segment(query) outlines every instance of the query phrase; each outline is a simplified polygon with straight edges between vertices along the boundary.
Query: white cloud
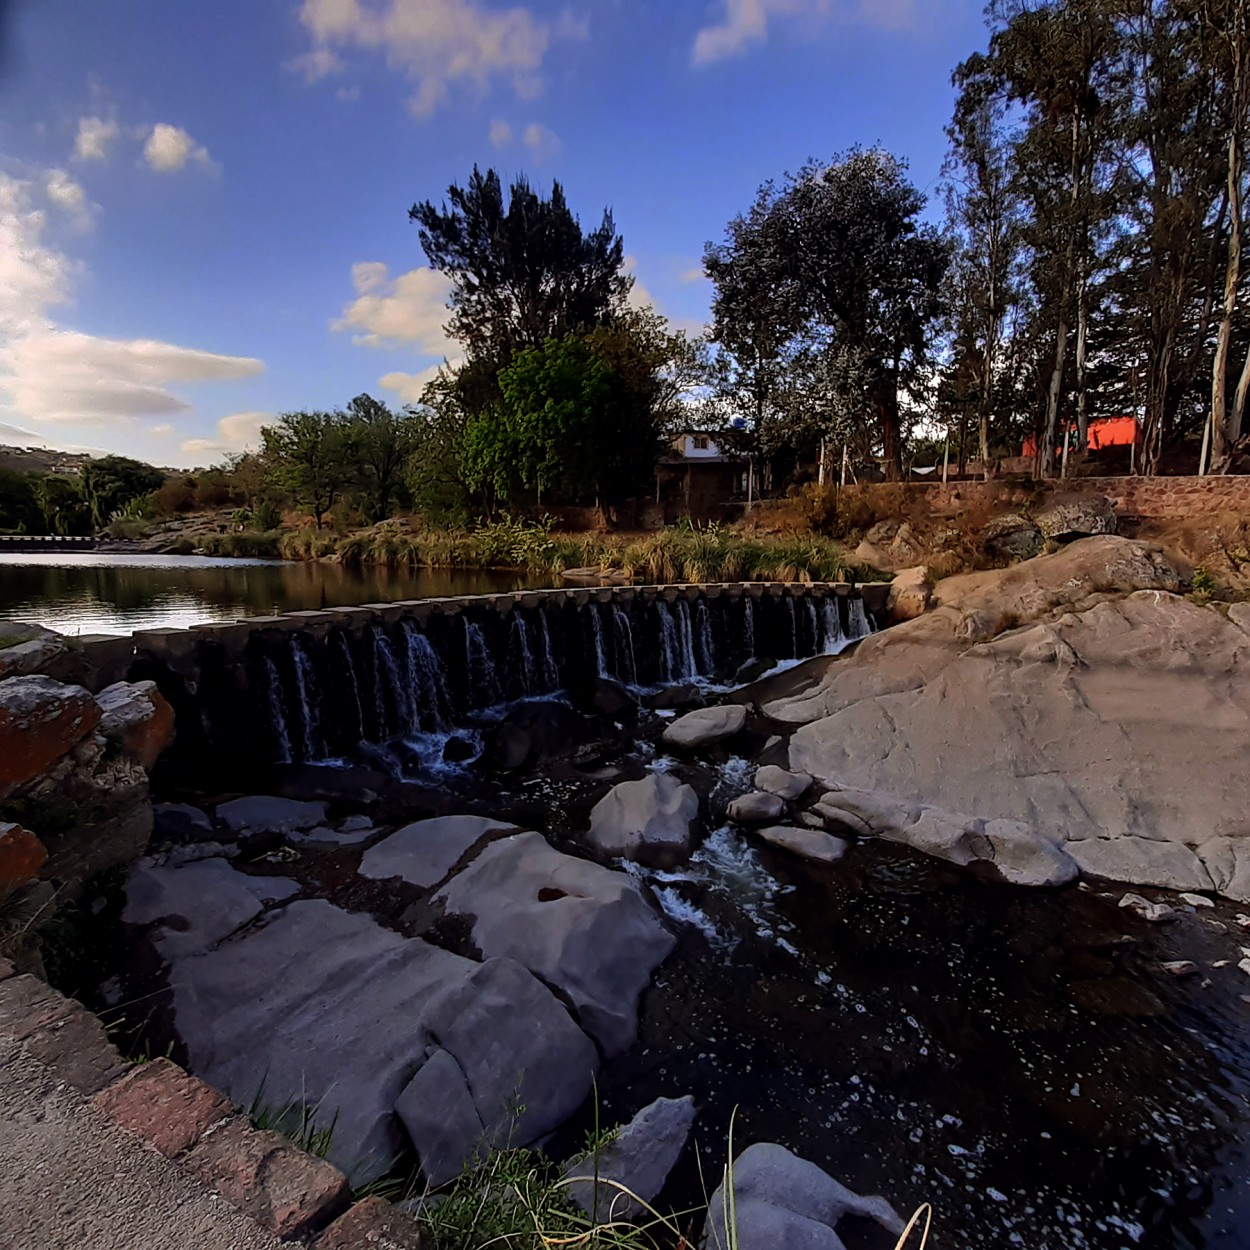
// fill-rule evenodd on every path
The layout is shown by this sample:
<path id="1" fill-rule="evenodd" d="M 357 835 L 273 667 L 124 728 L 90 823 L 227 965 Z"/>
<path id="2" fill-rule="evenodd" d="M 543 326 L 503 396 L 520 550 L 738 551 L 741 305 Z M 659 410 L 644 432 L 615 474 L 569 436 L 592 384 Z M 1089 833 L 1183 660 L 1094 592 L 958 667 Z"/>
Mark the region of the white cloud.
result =
<path id="1" fill-rule="evenodd" d="M 526 126 L 522 134 L 522 141 L 539 163 L 555 158 L 562 149 L 562 142 L 554 132 L 540 123 L 532 122 Z"/>
<path id="2" fill-rule="evenodd" d="M 426 385 L 435 378 L 442 366 L 441 364 L 433 364 L 415 374 L 394 371 L 388 373 L 379 378 L 379 383 L 383 388 L 396 393 L 402 402 L 408 404 L 419 404 Z"/>
<path id="3" fill-rule="evenodd" d="M 168 436 L 174 433 L 174 426 L 169 423 L 163 423 L 154 425 L 150 428 L 150 433 L 163 437 Z"/>
<path id="4" fill-rule="evenodd" d="M 415 86 L 408 106 L 417 117 L 428 117 L 448 98 L 452 84 L 465 84 L 484 91 L 496 80 L 504 80 L 521 98 L 531 98 L 542 90 L 541 66 L 552 39 L 585 38 L 586 24 L 566 13 L 554 25 L 540 20 L 527 7 L 492 8 L 471 0 L 304 0 L 299 18 L 314 40 L 311 56 L 353 48 L 384 54 L 390 66 L 405 75 Z"/>
<path id="5" fill-rule="evenodd" d="M 93 116 L 79 119 L 75 142 L 75 153 L 78 158 L 84 160 L 102 160 L 106 158 L 108 148 L 119 132 L 118 122 L 111 120 L 106 120 Z"/>
<path id="6" fill-rule="evenodd" d="M 706 274 L 701 264 L 686 268 L 680 275 L 679 280 L 684 284 L 690 284 L 706 280 Z"/>
<path id="7" fill-rule="evenodd" d="M 449 278 L 427 267 L 417 268 L 391 278 L 386 264 L 379 262 L 362 262 L 353 266 L 351 277 L 358 296 L 344 310 L 341 318 L 332 325 L 335 330 L 357 330 L 354 343 L 376 347 L 401 344 L 414 346 L 421 354 L 431 356 L 459 355 L 458 348 L 446 335 L 444 325 L 449 316 L 447 301 L 452 289 Z"/>
<path id="8" fill-rule="evenodd" d="M 264 412 L 244 412 L 225 416 L 217 422 L 217 435 L 216 439 L 196 438 L 184 440 L 181 445 L 181 451 L 188 455 L 225 455 L 244 451 L 259 446 L 261 439 L 260 430 L 262 426 L 274 422 L 273 414 Z M 152 431 L 157 432 L 159 426 Z"/>
<path id="9" fill-rule="evenodd" d="M 724 0 L 724 18 L 721 22 L 699 29 L 693 46 L 692 61 L 696 66 L 710 64 L 729 58 L 744 55 L 751 45 L 767 43 L 771 20 L 779 18 L 803 18 L 817 22 L 832 19 L 862 23 L 890 30 L 906 29 L 914 25 L 918 17 L 916 0 Z"/>
<path id="10" fill-rule="evenodd" d="M 495 119 L 490 122 L 489 138 L 493 147 L 500 149 L 507 147 L 513 140 L 513 128 L 506 120 Z"/>
<path id="11" fill-rule="evenodd" d="M 166 123 L 157 123 L 152 127 L 143 150 L 144 158 L 152 169 L 161 172 L 172 172 L 180 170 L 190 161 L 195 161 L 207 169 L 215 171 L 217 167 L 204 146 L 197 143 L 185 129 Z"/>
<path id="12" fill-rule="evenodd" d="M 90 335 L 56 324 L 49 314 L 70 300 L 74 281 L 84 269 L 44 240 L 45 215 L 33 207 L 34 184 L 0 174 L 0 396 L 5 414 L 37 424 L 91 423 L 126 428 L 142 416 L 162 416 L 187 411 L 191 405 L 167 388 L 180 383 L 199 383 L 248 377 L 263 370 L 260 360 L 209 352 L 153 340 L 123 340 Z"/>
<path id="13" fill-rule="evenodd" d="M 45 180 L 45 190 L 49 201 L 61 209 L 78 229 L 87 230 L 92 226 L 92 205 L 88 202 L 83 187 L 70 176 L 67 171 L 60 169 L 52 169 L 47 172 Z"/>
<path id="14" fill-rule="evenodd" d="M 324 46 L 313 49 L 294 58 L 288 63 L 288 67 L 301 73 L 307 83 L 313 83 L 342 72 L 344 65 L 336 53 Z"/>

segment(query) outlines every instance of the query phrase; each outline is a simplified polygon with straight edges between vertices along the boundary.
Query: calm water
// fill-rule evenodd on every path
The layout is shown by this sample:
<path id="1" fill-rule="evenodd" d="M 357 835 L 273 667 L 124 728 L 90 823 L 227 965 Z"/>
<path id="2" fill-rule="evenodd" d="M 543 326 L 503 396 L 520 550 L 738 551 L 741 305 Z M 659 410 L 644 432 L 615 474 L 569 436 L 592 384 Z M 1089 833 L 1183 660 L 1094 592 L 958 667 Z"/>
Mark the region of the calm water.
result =
<path id="1" fill-rule="evenodd" d="M 26 620 L 71 635 L 94 633 L 128 633 L 138 629 L 187 626 L 197 623 L 289 611 L 448 595 L 489 593 L 550 584 L 521 573 L 424 570 L 351 569 L 335 564 L 99 553 L 0 555 L 0 619 Z"/>

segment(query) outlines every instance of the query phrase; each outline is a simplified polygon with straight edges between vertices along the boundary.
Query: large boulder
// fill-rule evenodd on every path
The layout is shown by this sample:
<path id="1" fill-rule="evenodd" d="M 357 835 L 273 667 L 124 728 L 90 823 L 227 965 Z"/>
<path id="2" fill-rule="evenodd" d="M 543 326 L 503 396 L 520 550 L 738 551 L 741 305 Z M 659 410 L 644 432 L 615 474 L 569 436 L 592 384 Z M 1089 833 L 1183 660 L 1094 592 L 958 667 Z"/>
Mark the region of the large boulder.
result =
<path id="1" fill-rule="evenodd" d="M 0 680 L 10 677 L 42 673 L 69 649 L 63 636 L 38 625 L 12 621 L 0 621 Z"/>
<path id="2" fill-rule="evenodd" d="M 898 571 L 891 581 L 887 597 L 886 610 L 887 616 L 894 621 L 913 619 L 924 614 L 930 605 L 934 588 L 927 569 L 922 565 Z"/>
<path id="3" fill-rule="evenodd" d="M 359 871 L 363 876 L 375 879 L 399 878 L 421 888 L 432 888 L 444 880 L 463 856 L 490 835 L 501 835 L 516 829 L 506 821 L 472 815 L 454 815 L 427 819 L 407 825 L 368 849 L 362 857 Z"/>
<path id="4" fill-rule="evenodd" d="M 103 714 L 99 705 L 87 690 L 79 686 L 63 684 L 45 676 L 34 675 L 12 677 L 0 682 L 0 799 L 30 785 L 67 756 L 75 746 L 94 732 Z"/>
<path id="5" fill-rule="evenodd" d="M 645 863 L 664 865 L 682 861 L 691 852 L 698 827 L 699 801 L 694 789 L 666 772 L 656 772 L 641 779 L 618 783 L 592 810 L 590 828 L 583 839 L 589 847 L 602 855 L 625 858 Z"/>
<path id="6" fill-rule="evenodd" d="M 730 820 L 738 824 L 747 825 L 766 825 L 778 821 L 784 810 L 784 801 L 778 794 L 765 792 L 752 792 L 735 797 L 728 805 L 727 815 Z"/>
<path id="7" fill-rule="evenodd" d="M 161 755 L 174 741 L 174 711 L 152 681 L 133 682 L 119 682 L 105 688 L 95 697 L 103 712 L 99 728 L 102 734 L 119 742 L 123 751 L 149 773 Z"/>
<path id="8" fill-rule="evenodd" d="M 814 1164 L 773 1143 L 755 1143 L 736 1158 L 732 1171 L 732 1203 L 724 1181 L 709 1201 L 704 1237 L 705 1250 L 822 1250 L 844 1250 L 835 1228 L 845 1215 L 874 1220 L 896 1238 L 903 1232 L 904 1222 L 884 1198 L 857 1196 Z M 727 1230 L 731 1210 L 734 1218 L 732 1236 Z"/>
<path id="9" fill-rule="evenodd" d="M 755 772 L 754 783 L 757 790 L 777 795 L 787 802 L 793 802 L 803 797 L 812 786 L 814 780 L 809 774 L 793 773 L 776 765 L 763 765 Z"/>
<path id="10" fill-rule="evenodd" d="M 1055 500 L 1034 514 L 1034 521 L 1044 538 L 1064 541 L 1096 535 L 1115 535 L 1117 528 L 1115 509 L 1110 499 L 1099 494 Z"/>
<path id="11" fill-rule="evenodd" d="M 1021 514 L 1013 513 L 992 518 L 983 528 L 980 535 L 980 543 L 986 554 L 995 559 L 1025 560 L 1039 555 L 1045 543 L 1045 537 L 1035 521 L 1030 517 Z"/>
<path id="12" fill-rule="evenodd" d="M 638 1112 L 628 1124 L 622 1127 L 611 1142 L 597 1152 L 568 1164 L 564 1169 L 563 1194 L 590 1217 L 600 1223 L 641 1219 L 658 1195 L 686 1145 L 695 1115 L 694 1097 L 688 1095 L 679 1099 L 660 1098 Z"/>
<path id="13" fill-rule="evenodd" d="M 576 1011 L 581 1024 L 610 1057 L 630 1047 L 637 1034 L 637 1000 L 676 941 L 645 901 L 633 877 L 555 851 L 539 833 L 517 833 L 491 843 L 435 896 L 448 913 L 472 919 L 471 939 L 485 958 L 506 957 L 516 961 L 559 991 Z"/>
<path id="14" fill-rule="evenodd" d="M 748 711 L 742 704 L 723 704 L 686 713 L 667 726 L 662 736 L 662 743 L 668 747 L 689 751 L 721 742 L 738 734 L 745 726 Z"/>
<path id="15" fill-rule="evenodd" d="M 485 735 L 483 758 L 495 767 L 508 771 L 576 757 L 604 740 L 606 726 L 598 718 L 585 716 L 563 702 L 541 700 L 522 704 L 512 710 Z"/>

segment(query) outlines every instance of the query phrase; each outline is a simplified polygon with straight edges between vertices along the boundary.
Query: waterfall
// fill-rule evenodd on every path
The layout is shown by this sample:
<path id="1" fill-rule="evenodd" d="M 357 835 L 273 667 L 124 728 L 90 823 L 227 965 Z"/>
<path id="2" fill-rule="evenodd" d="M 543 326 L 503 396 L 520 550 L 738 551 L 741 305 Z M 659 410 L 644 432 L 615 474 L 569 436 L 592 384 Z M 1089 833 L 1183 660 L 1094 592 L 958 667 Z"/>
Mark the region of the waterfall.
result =
<path id="1" fill-rule="evenodd" d="M 810 594 L 802 600 L 804 611 L 804 618 L 807 624 L 807 633 L 811 640 L 811 654 L 817 654 L 820 649 L 820 636 L 818 618 L 815 604 Z"/>
<path id="2" fill-rule="evenodd" d="M 673 682 L 679 678 L 679 650 L 676 625 L 667 603 L 657 599 L 656 606 L 660 624 L 660 642 L 661 682 Z"/>
<path id="3" fill-rule="evenodd" d="M 365 726 L 358 678 L 351 647 L 345 634 L 339 633 L 337 637 L 337 642 L 344 660 L 345 669 L 356 711 L 356 722 L 358 729 L 358 739 L 363 740 L 365 736 Z"/>
<path id="4" fill-rule="evenodd" d="M 560 688 L 559 671 L 554 658 L 546 612 L 540 608 L 537 613 L 539 642 L 539 659 L 541 667 L 542 690 L 549 693 Z"/>
<path id="5" fill-rule="evenodd" d="M 700 599 L 696 606 L 694 620 L 696 651 L 699 672 L 704 675 L 712 675 L 716 670 L 715 649 L 711 621 L 711 614 L 705 601 Z"/>
<path id="6" fill-rule="evenodd" d="M 296 636 L 292 639 L 292 651 L 296 690 L 299 702 L 304 759 L 314 759 L 324 754 L 324 749 L 320 740 L 319 695 L 312 661 L 302 637 Z"/>
<path id="7" fill-rule="evenodd" d="M 283 706 L 279 674 L 273 660 L 266 656 L 261 659 L 266 676 L 267 694 L 271 723 L 277 744 L 278 763 L 290 763 L 292 759 L 291 744 L 286 715 Z"/>
<path id="8" fill-rule="evenodd" d="M 688 601 L 679 598 L 676 605 L 676 619 L 678 650 L 678 658 L 680 669 L 679 675 L 684 681 L 698 676 L 698 671 L 695 654 L 691 616 Z"/>
<path id="9" fill-rule="evenodd" d="M 790 640 L 790 658 L 798 658 L 797 617 L 794 599 L 788 594 L 785 599 L 787 610 Z"/>
<path id="10" fill-rule="evenodd" d="M 849 599 L 848 632 L 850 638 L 855 639 L 866 637 L 874 632 L 873 627 L 867 615 L 862 597 L 856 596 Z"/>
<path id="11" fill-rule="evenodd" d="M 614 605 L 613 616 L 613 648 L 617 674 L 622 681 L 630 685 L 637 684 L 636 660 L 631 625 L 627 613 L 618 605 Z"/>
<path id="12" fill-rule="evenodd" d="M 400 732 L 408 731 L 414 722 L 410 690 L 401 672 L 400 665 L 390 640 L 380 627 L 375 626 L 373 630 L 376 674 L 375 697 L 380 737 L 386 737 L 393 730 Z M 388 697 L 394 712 L 394 717 L 388 716 Z"/>
<path id="13" fill-rule="evenodd" d="M 465 619 L 466 669 L 468 697 L 469 705 L 481 707 L 494 705 L 500 701 L 501 695 L 495 668 L 482 627 Z"/>
<path id="14" fill-rule="evenodd" d="M 825 654 L 836 654 L 841 649 L 845 639 L 841 623 L 837 595 L 831 594 L 824 599 L 822 606 L 822 615 L 823 637 L 821 650 Z"/>
<path id="15" fill-rule="evenodd" d="M 599 605 L 591 603 L 588 608 L 591 621 L 596 662 L 596 672 L 599 677 L 605 677 L 609 675 L 605 657 L 602 623 L 600 618 Z"/>
<path id="16" fill-rule="evenodd" d="M 508 649 L 508 668 L 515 685 L 522 697 L 532 696 L 535 692 L 535 668 L 534 659 L 530 649 L 526 624 L 519 611 L 513 611 L 511 619 Z"/>
<path id="17" fill-rule="evenodd" d="M 743 635 L 745 655 L 746 660 L 756 658 L 754 612 L 753 599 L 748 595 L 744 595 L 744 630 Z"/>
<path id="18" fill-rule="evenodd" d="M 413 714 L 413 729 L 431 728 L 437 730 L 446 728 L 450 719 L 450 705 L 443 666 L 430 640 L 410 621 L 404 621 L 407 663 L 410 677 Z"/>

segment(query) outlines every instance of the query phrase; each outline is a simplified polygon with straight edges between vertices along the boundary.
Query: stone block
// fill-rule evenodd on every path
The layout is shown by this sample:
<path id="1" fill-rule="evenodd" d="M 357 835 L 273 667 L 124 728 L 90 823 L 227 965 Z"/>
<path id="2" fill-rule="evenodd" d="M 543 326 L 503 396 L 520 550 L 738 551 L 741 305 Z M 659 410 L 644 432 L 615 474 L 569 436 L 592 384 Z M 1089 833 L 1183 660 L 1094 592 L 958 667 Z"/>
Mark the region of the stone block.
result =
<path id="1" fill-rule="evenodd" d="M 305 1237 L 328 1225 L 350 1202 L 351 1190 L 345 1176 L 328 1162 L 301 1151 L 277 1132 L 257 1130 L 240 1117 L 228 1121 L 204 1136 L 183 1161 L 187 1170 L 218 1190 L 228 1201 L 285 1241 Z"/>
<path id="2" fill-rule="evenodd" d="M 97 1108 L 115 1123 L 142 1138 L 167 1158 L 175 1158 L 192 1149 L 208 1130 L 233 1115 L 234 1108 L 223 1095 L 166 1059 L 160 1058 L 133 1069 L 120 1080 L 97 1094 L 93 1100 Z"/>
<path id="3" fill-rule="evenodd" d="M 354 1205 L 330 1225 L 315 1243 L 315 1250 L 420 1250 L 421 1242 L 418 1225 L 412 1217 L 379 1197 L 370 1197 Z"/>
<path id="4" fill-rule="evenodd" d="M 33 880 L 48 859 L 48 852 L 38 837 L 33 833 L 18 824 L 0 822 L 0 895 Z"/>
<path id="5" fill-rule="evenodd" d="M 0 796 L 5 796 L 37 778 L 60 760 L 79 742 L 95 729 L 103 715 L 100 707 L 85 688 L 75 685 L 65 685 L 43 676 L 21 676 L 6 679 L 0 687 Z"/>

